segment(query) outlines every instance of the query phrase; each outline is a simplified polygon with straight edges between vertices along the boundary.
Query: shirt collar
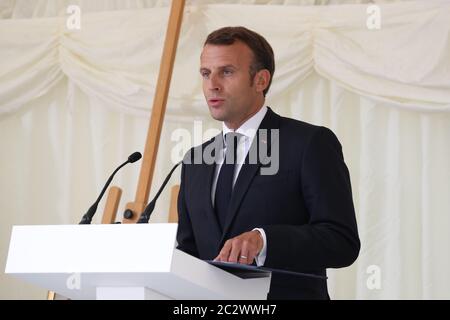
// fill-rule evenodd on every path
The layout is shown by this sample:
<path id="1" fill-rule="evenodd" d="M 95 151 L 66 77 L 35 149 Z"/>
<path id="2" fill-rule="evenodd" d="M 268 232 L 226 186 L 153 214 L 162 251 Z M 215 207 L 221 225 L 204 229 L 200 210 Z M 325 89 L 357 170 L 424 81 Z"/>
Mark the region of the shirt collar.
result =
<path id="1" fill-rule="evenodd" d="M 222 131 L 223 135 L 224 142 L 225 140 L 225 134 L 232 132 L 238 133 L 246 137 L 251 142 L 255 136 L 258 129 L 262 121 L 268 110 L 267 106 L 263 106 L 259 111 L 246 121 L 236 130 L 229 129 L 223 121 L 222 125 L 223 129 Z"/>

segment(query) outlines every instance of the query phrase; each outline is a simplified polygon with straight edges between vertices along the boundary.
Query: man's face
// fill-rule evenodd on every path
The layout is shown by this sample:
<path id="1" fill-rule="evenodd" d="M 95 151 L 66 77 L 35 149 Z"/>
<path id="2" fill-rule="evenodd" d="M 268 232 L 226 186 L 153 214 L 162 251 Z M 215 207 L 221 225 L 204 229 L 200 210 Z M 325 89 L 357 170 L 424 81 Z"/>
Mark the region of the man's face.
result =
<path id="1" fill-rule="evenodd" d="M 253 60 L 253 54 L 249 47 L 241 42 L 237 41 L 231 45 L 211 45 L 207 44 L 203 49 L 200 59 L 201 64 L 200 70 L 203 80 L 203 91 L 212 117 L 217 120 L 222 121 L 231 129 L 236 129 L 246 120 L 258 111 L 264 102 L 262 91 L 257 86 L 253 85 L 253 79 L 250 79 L 250 66 Z"/>

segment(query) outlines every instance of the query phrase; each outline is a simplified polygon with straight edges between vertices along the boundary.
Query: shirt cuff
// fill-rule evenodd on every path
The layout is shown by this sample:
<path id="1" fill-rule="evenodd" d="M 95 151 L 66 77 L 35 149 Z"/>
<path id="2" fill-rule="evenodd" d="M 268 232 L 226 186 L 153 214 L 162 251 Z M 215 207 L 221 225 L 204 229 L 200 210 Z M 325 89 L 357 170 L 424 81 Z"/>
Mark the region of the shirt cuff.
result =
<path id="1" fill-rule="evenodd" d="M 255 228 L 251 231 L 257 230 L 261 235 L 263 240 L 263 247 L 259 254 L 255 257 L 256 265 L 259 266 L 263 266 L 265 262 L 266 258 L 267 250 L 267 241 L 265 231 L 261 228 Z"/>

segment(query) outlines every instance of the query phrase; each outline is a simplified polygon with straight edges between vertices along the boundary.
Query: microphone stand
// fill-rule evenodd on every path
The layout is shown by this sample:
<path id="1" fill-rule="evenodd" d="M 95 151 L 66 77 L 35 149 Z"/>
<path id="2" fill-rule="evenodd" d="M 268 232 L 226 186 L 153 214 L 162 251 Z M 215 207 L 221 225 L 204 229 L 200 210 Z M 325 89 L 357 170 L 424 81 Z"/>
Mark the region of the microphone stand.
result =
<path id="1" fill-rule="evenodd" d="M 168 182 L 175 169 L 183 162 L 181 161 L 180 161 L 173 167 L 165 179 L 162 185 L 155 196 L 142 213 L 137 223 L 148 223 L 151 215 L 155 207 L 156 202 L 160 195 L 162 191 Z"/>
<path id="2" fill-rule="evenodd" d="M 79 224 L 90 224 L 95 213 L 97 209 L 98 204 L 100 201 L 107 188 L 111 182 L 115 174 L 124 166 L 129 163 L 132 163 L 139 160 L 141 158 L 141 154 L 138 152 L 136 152 L 129 156 L 127 161 L 120 165 L 112 174 L 107 181 L 102 190 L 96 201 L 94 203 L 87 211 L 83 216 Z"/>

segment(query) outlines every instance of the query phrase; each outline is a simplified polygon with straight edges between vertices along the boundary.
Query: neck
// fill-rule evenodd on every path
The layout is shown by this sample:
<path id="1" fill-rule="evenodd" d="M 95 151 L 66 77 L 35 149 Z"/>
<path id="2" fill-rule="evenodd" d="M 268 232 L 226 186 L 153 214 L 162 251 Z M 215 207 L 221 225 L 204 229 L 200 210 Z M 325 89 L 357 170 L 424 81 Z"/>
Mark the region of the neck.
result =
<path id="1" fill-rule="evenodd" d="M 257 107 L 253 109 L 252 110 L 249 114 L 246 115 L 241 119 L 237 122 L 232 122 L 234 123 L 229 122 L 225 122 L 226 125 L 229 129 L 236 130 L 244 123 L 258 112 L 259 112 L 264 105 L 265 100 L 264 100 L 260 103 L 259 103 Z"/>

